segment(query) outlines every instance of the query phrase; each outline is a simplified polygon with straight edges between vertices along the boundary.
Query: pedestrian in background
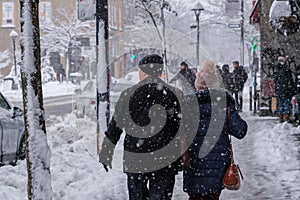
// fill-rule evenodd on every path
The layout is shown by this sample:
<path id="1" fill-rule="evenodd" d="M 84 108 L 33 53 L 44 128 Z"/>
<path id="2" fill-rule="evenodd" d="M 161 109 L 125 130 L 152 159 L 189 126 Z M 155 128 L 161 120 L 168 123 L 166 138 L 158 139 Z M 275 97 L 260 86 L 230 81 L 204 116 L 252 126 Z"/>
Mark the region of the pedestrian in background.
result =
<path id="1" fill-rule="evenodd" d="M 193 92 L 188 90 L 190 90 L 190 88 L 194 89 L 195 87 L 195 82 L 196 76 L 195 72 L 191 70 L 186 62 L 181 62 L 180 67 L 180 69 L 178 73 L 171 79 L 169 83 L 172 83 L 176 81 L 177 80 L 181 80 L 182 82 L 182 90 L 185 92 Z M 187 82 L 190 85 L 186 85 Z"/>
<path id="2" fill-rule="evenodd" d="M 233 75 L 234 74 L 230 73 L 229 69 L 229 65 L 228 64 L 224 64 L 222 67 L 222 72 L 221 74 L 224 87 L 231 95 L 234 93 L 234 84 Z"/>
<path id="3" fill-rule="evenodd" d="M 248 75 L 243 66 L 240 66 L 238 61 L 234 61 L 233 64 L 233 68 L 234 68 L 233 72 L 234 88 L 234 93 L 233 95 L 235 99 L 236 107 L 237 105 L 237 109 L 240 113 L 242 111 L 243 103 L 243 92 L 244 86 L 248 78 Z"/>
<path id="4" fill-rule="evenodd" d="M 223 183 L 223 178 L 230 163 L 230 143 L 228 135 L 229 134 L 239 139 L 245 137 L 247 130 L 247 124 L 239 115 L 235 107 L 235 103 L 233 97 L 228 93 L 221 89 L 214 69 L 214 65 L 212 61 L 208 60 L 202 64 L 202 69 L 197 75 L 195 83 L 196 90 L 195 94 L 190 94 L 185 97 L 187 101 L 191 99 L 189 95 L 196 95 L 198 99 L 198 107 L 200 116 L 190 116 L 194 120 L 198 120 L 198 129 L 195 137 L 188 151 L 190 160 L 190 166 L 184 170 L 184 190 L 189 196 L 189 200 L 218 200 L 220 196 L 221 192 L 224 188 Z M 199 151 L 202 145 L 207 141 L 213 141 L 216 137 L 218 138 L 215 144 L 205 157 L 199 157 Z M 224 104 L 222 107 L 221 103 L 213 104 L 213 101 L 221 102 L 223 98 L 226 109 L 226 118 L 224 123 Z M 222 119 L 218 122 L 219 126 L 210 126 L 211 120 Z M 228 117 L 230 117 L 230 130 L 228 130 Z M 207 135 L 209 128 L 213 134 Z M 216 112 L 212 112 L 213 108 Z M 228 110 L 230 114 L 227 116 Z M 210 96 L 212 92 L 214 95 Z"/>
<path id="5" fill-rule="evenodd" d="M 291 104 L 290 105 L 291 99 L 296 93 L 297 88 L 293 79 L 291 70 L 288 67 L 286 58 L 282 56 L 278 56 L 278 63 L 274 70 L 275 93 L 275 94 L 277 98 L 278 106 L 278 119 L 280 123 L 284 122 L 285 121 L 289 122 L 290 120 L 289 116 L 290 112 Z"/>

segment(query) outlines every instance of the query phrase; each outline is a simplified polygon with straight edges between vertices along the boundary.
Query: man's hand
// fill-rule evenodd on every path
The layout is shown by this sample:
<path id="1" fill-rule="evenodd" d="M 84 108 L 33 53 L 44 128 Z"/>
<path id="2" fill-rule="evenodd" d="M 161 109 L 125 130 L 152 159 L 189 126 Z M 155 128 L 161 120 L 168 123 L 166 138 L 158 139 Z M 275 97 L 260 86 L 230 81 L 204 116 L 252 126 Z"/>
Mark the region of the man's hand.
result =
<path id="1" fill-rule="evenodd" d="M 112 167 L 111 163 L 107 163 L 105 164 L 100 161 L 99 161 L 102 165 L 106 172 L 108 172 L 108 168 L 111 169 L 112 169 Z"/>
<path id="2" fill-rule="evenodd" d="M 102 163 L 103 166 L 106 172 L 110 171 L 109 170 L 109 168 L 112 169 L 111 163 L 110 165 L 107 165 Z"/>

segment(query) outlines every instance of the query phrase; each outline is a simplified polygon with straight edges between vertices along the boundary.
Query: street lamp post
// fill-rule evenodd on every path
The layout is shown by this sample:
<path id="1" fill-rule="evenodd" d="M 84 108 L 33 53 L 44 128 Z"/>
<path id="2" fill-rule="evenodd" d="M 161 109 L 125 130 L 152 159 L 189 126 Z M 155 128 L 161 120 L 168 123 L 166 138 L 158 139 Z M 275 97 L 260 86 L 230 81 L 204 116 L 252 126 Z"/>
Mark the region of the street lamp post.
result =
<path id="1" fill-rule="evenodd" d="M 199 2 L 198 1 L 195 7 L 196 8 L 190 9 L 195 13 L 197 24 L 197 39 L 196 54 L 196 63 L 198 68 L 200 66 L 199 57 L 199 45 L 200 35 L 199 37 L 200 32 L 200 28 L 199 17 L 201 13 L 201 11 L 203 11 L 204 10 L 203 5 Z"/>
<path id="2" fill-rule="evenodd" d="M 14 30 L 12 30 L 9 35 L 9 36 L 12 40 L 13 41 L 13 45 L 14 61 L 14 65 L 15 77 L 17 77 L 17 71 L 16 56 L 16 48 L 15 41 L 18 36 L 17 32 Z"/>
<path id="3" fill-rule="evenodd" d="M 244 0 L 241 0 L 241 23 L 240 21 L 241 27 L 241 57 L 240 55 L 241 59 L 241 63 L 243 67 L 244 65 L 244 45 L 245 47 L 244 42 Z"/>

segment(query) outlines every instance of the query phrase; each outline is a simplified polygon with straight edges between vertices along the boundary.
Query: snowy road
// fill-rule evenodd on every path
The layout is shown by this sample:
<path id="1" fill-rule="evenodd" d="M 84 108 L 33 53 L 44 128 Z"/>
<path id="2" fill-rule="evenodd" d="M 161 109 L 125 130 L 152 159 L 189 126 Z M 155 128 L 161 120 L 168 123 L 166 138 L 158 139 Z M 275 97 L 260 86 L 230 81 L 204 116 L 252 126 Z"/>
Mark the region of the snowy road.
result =
<path id="1" fill-rule="evenodd" d="M 234 140 L 234 150 L 236 162 L 239 164 L 245 178 L 239 191 L 232 191 L 224 190 L 221 196 L 221 200 L 271 200 L 300 199 L 300 155 L 299 150 L 300 146 L 299 141 L 296 136 L 300 134 L 300 128 L 296 128 L 289 124 L 278 124 L 274 118 L 252 116 L 249 112 L 245 112 L 241 115 L 247 122 L 249 126 L 249 131 L 247 136 L 242 140 Z M 54 200 L 127 200 L 127 195 L 126 177 L 121 171 L 115 170 L 111 170 L 107 174 L 98 162 L 95 155 L 96 149 L 95 123 L 87 118 L 79 119 L 72 115 L 68 115 L 65 117 L 50 117 L 47 121 L 47 127 L 49 142 L 52 152 L 51 165 L 51 169 L 53 193 Z M 16 167 L 6 166 L 0 168 L 0 199 L 17 200 L 21 200 L 25 199 L 26 193 L 26 169 L 25 162 L 21 161 Z M 174 200 L 185 200 L 187 196 L 182 190 L 182 174 L 178 174 L 174 194 Z"/>

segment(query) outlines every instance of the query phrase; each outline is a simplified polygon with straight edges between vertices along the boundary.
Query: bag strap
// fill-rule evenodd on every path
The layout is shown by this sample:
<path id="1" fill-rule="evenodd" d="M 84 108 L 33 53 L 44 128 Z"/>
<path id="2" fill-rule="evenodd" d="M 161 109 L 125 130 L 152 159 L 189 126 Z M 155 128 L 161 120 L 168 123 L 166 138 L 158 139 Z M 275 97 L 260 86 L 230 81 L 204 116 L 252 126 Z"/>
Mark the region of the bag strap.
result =
<path id="1" fill-rule="evenodd" d="M 243 175 L 240 169 L 239 165 L 236 165 L 237 169 L 238 169 L 239 173 L 241 175 L 242 181 L 244 179 Z"/>
<path id="2" fill-rule="evenodd" d="M 231 164 L 234 164 L 233 151 L 232 147 L 231 134 L 229 134 L 230 132 L 230 105 L 229 103 L 227 111 L 228 117 L 228 131 L 230 146 L 230 154 Z"/>
<path id="3" fill-rule="evenodd" d="M 229 134 L 230 130 L 230 104 L 228 107 L 228 132 L 230 144 L 230 154 L 231 164 L 235 165 L 234 164 L 233 151 L 232 144 L 231 135 Z M 241 171 L 239 166 L 237 164 L 236 167 L 238 169 L 239 173 L 241 175 L 242 181 L 244 178 Z"/>

